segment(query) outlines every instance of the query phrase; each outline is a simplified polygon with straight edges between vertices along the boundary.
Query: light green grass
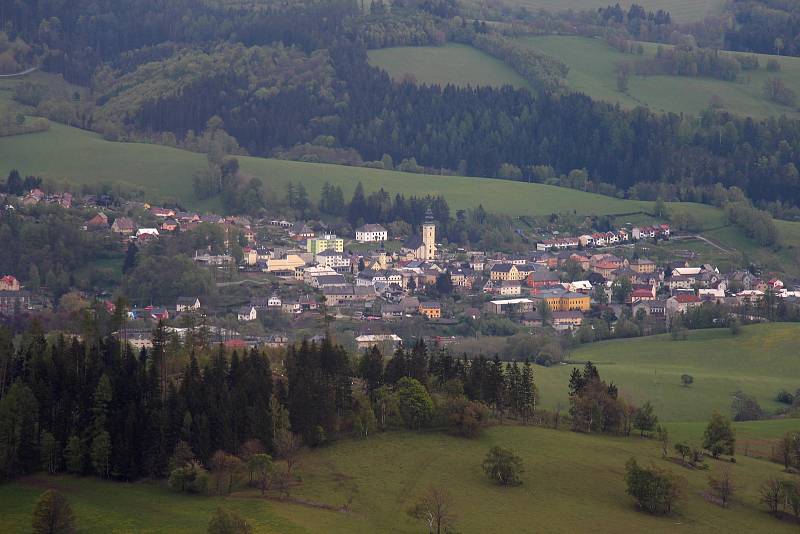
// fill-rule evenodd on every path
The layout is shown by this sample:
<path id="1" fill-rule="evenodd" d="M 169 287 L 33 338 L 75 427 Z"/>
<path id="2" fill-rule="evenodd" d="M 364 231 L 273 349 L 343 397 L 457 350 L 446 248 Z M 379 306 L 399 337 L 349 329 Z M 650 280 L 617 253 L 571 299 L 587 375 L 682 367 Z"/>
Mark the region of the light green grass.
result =
<path id="1" fill-rule="evenodd" d="M 703 421 L 715 410 L 730 414 L 733 391 L 741 390 L 756 397 L 763 409 L 771 411 L 781 407 L 774 399 L 780 388 L 792 391 L 800 387 L 800 359 L 797 352 L 800 339 L 800 324 L 782 323 L 746 326 L 739 336 L 732 336 L 728 329 L 691 331 L 687 341 L 674 341 L 667 335 L 594 343 L 581 346 L 569 356 L 574 361 L 591 361 L 596 363 L 602 378 L 617 384 L 622 395 L 627 395 L 638 405 L 648 400 L 652 402 L 659 417 L 665 421 Z M 542 393 L 543 405 L 552 410 L 558 403 L 568 406 L 567 386 L 573 365 L 561 365 L 548 368 L 537 368 L 536 381 Z M 695 377 L 692 387 L 682 387 L 680 378 L 683 373 Z"/>
<path id="2" fill-rule="evenodd" d="M 30 514 L 36 497 L 48 484 L 61 488 L 73 504 L 81 532 L 202 532 L 213 509 L 221 504 L 235 510 L 255 524 L 257 532 L 426 532 L 424 525 L 409 518 L 406 511 L 430 485 L 442 486 L 451 494 L 457 530 L 464 533 L 574 532 L 789 532 L 794 527 L 771 518 L 758 503 L 758 486 L 766 479 L 781 472 L 778 465 L 741 456 L 732 471 L 740 488 L 729 510 L 723 509 L 703 499 L 708 471 L 692 471 L 662 460 L 657 442 L 636 437 L 617 438 L 530 427 L 492 427 L 480 439 L 470 440 L 439 434 L 384 433 L 365 440 L 347 440 L 302 456 L 298 468 L 303 484 L 292 489 L 292 496 L 337 506 L 350 502 L 349 513 L 334 512 L 264 501 L 251 493 L 225 499 L 183 496 L 146 484 L 125 485 L 86 479 L 40 477 L 0 486 L 0 530 L 10 534 L 29 532 Z M 654 517 L 638 512 L 624 490 L 624 464 L 631 456 L 646 465 L 654 462 L 688 478 L 687 498 L 670 517 Z M 493 444 L 510 448 L 524 459 L 523 486 L 503 489 L 489 483 L 479 467 L 486 452 Z M 712 471 L 719 468 L 719 462 L 709 461 Z"/>
<path id="3" fill-rule="evenodd" d="M 761 67 L 756 71 L 742 71 L 739 81 L 731 82 L 701 77 L 671 76 L 630 76 L 628 94 L 619 93 L 616 86 L 615 65 L 622 62 L 633 62 L 643 57 L 620 52 L 601 40 L 574 36 L 521 37 L 520 41 L 539 51 L 561 60 L 570 67 L 566 82 L 573 91 L 585 93 L 593 98 L 619 104 L 626 107 L 645 106 L 657 111 L 697 114 L 708 108 L 712 95 L 718 95 L 722 100 L 724 109 L 739 114 L 761 118 L 784 114 L 795 117 L 800 116 L 794 109 L 773 103 L 764 98 L 762 92 L 764 82 L 771 77 L 777 76 L 783 79 L 789 87 L 797 87 L 800 82 L 800 59 L 763 55 L 758 55 Z M 783 69 L 778 73 L 766 72 L 767 59 L 778 59 Z M 651 43 L 641 43 L 645 50 L 645 58 L 654 56 L 658 45 Z"/>
<path id="4" fill-rule="evenodd" d="M 622 200 L 559 187 L 482 178 L 425 175 L 325 164 L 319 164 L 240 156 L 241 171 L 246 175 L 259 177 L 277 194 L 284 195 L 288 181 L 302 182 L 313 199 L 317 199 L 322 186 L 327 181 L 341 186 L 348 198 L 360 180 L 368 192 L 382 187 L 393 194 L 398 192 L 408 195 L 444 195 L 452 208 L 475 208 L 480 202 L 489 211 L 513 214 L 541 215 L 556 212 L 573 212 L 592 214 L 620 213 L 651 208 L 652 203 Z M 16 167 L 22 172 L 57 179 L 67 179 L 75 184 L 114 183 L 140 188 L 148 194 L 163 198 L 179 199 L 188 206 L 205 207 L 209 204 L 198 201 L 192 189 L 192 174 L 206 165 L 205 155 L 157 145 L 133 143 L 112 143 L 93 133 L 53 123 L 49 132 L 0 139 L 0 174 Z M 705 209 L 697 204 L 691 209 Z"/>
<path id="5" fill-rule="evenodd" d="M 675 22 L 690 22 L 700 20 L 709 15 L 718 14 L 721 10 L 723 2 L 719 0 L 623 0 L 618 3 L 627 11 L 632 3 L 640 5 L 649 11 L 656 11 L 660 9 L 668 11 Z M 553 12 L 557 12 L 569 10 L 587 10 L 592 11 L 612 5 L 617 2 L 610 3 L 606 0 L 507 0 L 508 5 L 523 6 L 531 10 L 544 9 Z"/>
<path id="6" fill-rule="evenodd" d="M 439 47 L 398 47 L 370 50 L 368 54 L 370 64 L 385 70 L 397 81 L 411 74 L 418 83 L 445 85 L 450 84 L 460 86 L 496 86 L 511 85 L 518 88 L 528 87 L 528 83 L 513 69 L 501 61 L 468 45 L 450 43 Z"/>

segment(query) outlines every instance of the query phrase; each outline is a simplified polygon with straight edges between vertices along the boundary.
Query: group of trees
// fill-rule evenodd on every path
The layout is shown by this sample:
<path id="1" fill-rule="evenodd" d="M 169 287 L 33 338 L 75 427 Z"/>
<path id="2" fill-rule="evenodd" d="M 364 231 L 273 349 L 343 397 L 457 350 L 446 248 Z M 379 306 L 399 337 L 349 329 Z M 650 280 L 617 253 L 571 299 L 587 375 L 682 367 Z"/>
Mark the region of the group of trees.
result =
<path id="1" fill-rule="evenodd" d="M 587 361 L 582 371 L 576 368 L 572 371 L 569 382 L 570 404 L 570 412 L 573 430 L 581 432 L 604 432 L 628 436 L 634 428 L 638 429 L 643 437 L 645 433 L 657 430 L 658 419 L 654 412 L 652 405 L 648 402 L 638 408 L 619 396 L 617 385 L 601 380 L 597 367 Z"/>
<path id="2" fill-rule="evenodd" d="M 257 439 L 268 450 L 274 450 L 275 425 L 271 406 L 273 378 L 268 358 L 254 351 L 239 357 L 236 353 L 229 357 L 222 352 L 212 355 L 202 368 L 193 355 L 180 377 L 167 374 L 165 335 L 156 331 L 153 349 L 135 355 L 113 338 L 100 338 L 85 342 L 61 339 L 48 344 L 41 331 L 34 328 L 24 334 L 20 347 L 16 351 L 10 344 L 0 346 L 2 370 L 0 389 L 0 471 L 5 479 L 43 468 L 51 472 L 65 471 L 76 474 L 93 474 L 100 477 L 130 480 L 143 476 L 166 476 L 175 445 L 184 441 L 193 458 L 202 463 L 209 463 L 218 449 L 238 454 L 247 440 Z"/>

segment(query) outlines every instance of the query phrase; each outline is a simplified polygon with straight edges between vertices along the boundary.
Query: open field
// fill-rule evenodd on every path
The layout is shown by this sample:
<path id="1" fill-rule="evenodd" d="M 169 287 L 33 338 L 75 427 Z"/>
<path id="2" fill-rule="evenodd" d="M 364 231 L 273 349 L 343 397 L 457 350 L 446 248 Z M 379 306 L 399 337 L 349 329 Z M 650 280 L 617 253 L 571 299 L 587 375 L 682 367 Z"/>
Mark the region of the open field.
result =
<path id="1" fill-rule="evenodd" d="M 720 0 L 623 0 L 618 3 L 626 10 L 634 3 L 642 6 L 649 11 L 656 11 L 660 9 L 668 11 L 676 22 L 690 22 L 700 20 L 709 15 L 719 14 L 724 3 Z M 509 5 L 525 7 L 532 11 L 543 9 L 553 12 L 572 10 L 576 11 L 583 10 L 593 11 L 609 6 L 608 0 L 507 0 L 503 2 Z"/>
<path id="2" fill-rule="evenodd" d="M 401 80 L 410 73 L 418 83 L 445 85 L 449 84 L 461 86 L 500 86 L 509 84 L 517 88 L 528 87 L 528 83 L 511 67 L 481 51 L 467 45 L 450 43 L 443 46 L 413 47 L 396 47 L 372 50 L 368 52 L 370 64 L 386 71 L 396 80 Z"/>
<path id="3" fill-rule="evenodd" d="M 662 421 L 704 421 L 715 409 L 729 415 L 733 392 L 740 390 L 755 396 L 763 409 L 772 411 L 782 406 L 773 400 L 780 389 L 792 391 L 800 387 L 800 359 L 797 355 L 797 345 L 800 338 L 800 325 L 783 323 L 747 326 L 734 338 L 727 329 L 691 331 L 687 341 L 674 341 L 667 335 L 595 343 L 581 346 L 569 356 L 572 361 L 591 361 L 596 364 L 602 378 L 617 384 L 622 394 L 630 396 L 637 405 L 649 399 Z M 543 406 L 552 410 L 558 403 L 568 407 L 568 381 L 573 365 L 561 365 L 548 368 L 536 368 L 536 382 L 542 394 Z M 688 388 L 681 385 L 681 374 L 691 374 L 695 383 Z"/>
<path id="4" fill-rule="evenodd" d="M 645 439 L 605 437 L 530 427 L 503 426 L 490 428 L 480 439 L 467 440 L 438 433 L 416 434 L 395 432 L 376 435 L 367 440 L 347 440 L 302 456 L 299 466 L 302 484 L 292 490 L 292 497 L 338 506 L 350 503 L 350 512 L 343 513 L 262 500 L 254 492 L 244 491 L 227 498 L 175 495 L 157 484 L 118 484 L 88 479 L 38 476 L 0 486 L 0 530 L 10 534 L 28 532 L 30 516 L 36 496 L 47 486 L 59 487 L 73 503 L 81 533 L 122 532 L 201 532 L 215 506 L 228 506 L 253 522 L 257 532 L 421 532 L 425 529 L 404 513 L 430 484 L 446 487 L 451 494 L 459 532 L 642 532 L 674 532 L 677 526 L 689 532 L 789 532 L 792 526 L 769 517 L 758 503 L 758 486 L 767 478 L 780 473 L 780 467 L 765 461 L 741 457 L 732 469 L 741 488 L 728 511 L 706 501 L 700 494 L 706 487 L 706 472 L 689 470 L 662 460 L 657 442 Z M 687 477 L 689 484 L 686 500 L 671 517 L 655 517 L 637 512 L 623 485 L 624 461 L 633 456 L 646 465 L 651 461 Z M 523 487 L 503 489 L 489 484 L 479 467 L 485 452 L 494 444 L 510 448 L 524 459 Z M 712 471 L 720 466 L 718 461 L 709 460 Z"/>
<path id="5" fill-rule="evenodd" d="M 100 184 L 119 185 L 142 191 L 145 198 L 152 201 L 178 200 L 187 207 L 202 210 L 221 209 L 216 199 L 200 201 L 192 189 L 192 174 L 207 165 L 205 155 L 153 144 L 108 142 L 97 134 L 51 122 L 50 130 L 42 133 L 0 138 L 0 174 L 4 175 L 13 168 L 53 180 L 66 180 L 74 184 Z M 452 209 L 473 208 L 480 203 L 489 211 L 518 215 L 543 215 L 568 212 L 597 215 L 635 213 L 652 209 L 652 202 L 624 200 L 553 186 L 484 178 L 415 174 L 338 165 L 309 163 L 253 157 L 239 157 L 244 175 L 259 177 L 276 195 L 283 195 L 288 181 L 303 182 L 313 200 L 317 200 L 322 186 L 326 181 L 341 186 L 347 199 L 351 196 L 356 184 L 361 181 L 368 192 L 383 188 L 390 192 L 411 195 L 444 194 Z M 701 221 L 710 238 L 747 254 L 749 258 L 772 269 L 796 275 L 800 273 L 800 262 L 796 261 L 800 245 L 800 223 L 776 221 L 788 247 L 777 254 L 764 249 L 732 228 L 719 228 L 725 225 L 723 212 L 711 206 L 691 203 L 672 203 L 668 206 L 673 212 L 690 211 Z M 647 223 L 653 220 L 641 214 L 616 218 L 617 225 L 626 222 Z M 9 91 L 0 89 L 0 101 L 9 97 Z"/>
<path id="6" fill-rule="evenodd" d="M 640 56 L 620 52 L 599 39 L 573 36 L 542 36 L 520 38 L 523 42 L 535 49 L 565 62 L 570 68 L 567 78 L 567 85 L 575 91 L 585 93 L 593 98 L 619 104 L 626 107 L 644 106 L 659 111 L 696 114 L 709 107 L 711 95 L 718 95 L 722 100 L 724 109 L 739 114 L 760 118 L 783 114 L 795 117 L 800 116 L 796 110 L 770 102 L 763 97 L 762 90 L 765 80 L 775 76 L 782 77 L 788 86 L 795 87 L 800 83 L 800 59 L 765 55 L 758 55 L 761 67 L 756 71 L 742 71 L 741 81 L 729 82 L 710 78 L 678 76 L 630 76 L 628 94 L 620 93 L 616 87 L 615 64 L 636 61 Z M 779 73 L 768 73 L 765 68 L 767 60 L 774 58 L 780 62 L 782 69 Z M 645 56 L 653 57 L 659 45 L 652 43 L 641 43 L 645 51 Z"/>

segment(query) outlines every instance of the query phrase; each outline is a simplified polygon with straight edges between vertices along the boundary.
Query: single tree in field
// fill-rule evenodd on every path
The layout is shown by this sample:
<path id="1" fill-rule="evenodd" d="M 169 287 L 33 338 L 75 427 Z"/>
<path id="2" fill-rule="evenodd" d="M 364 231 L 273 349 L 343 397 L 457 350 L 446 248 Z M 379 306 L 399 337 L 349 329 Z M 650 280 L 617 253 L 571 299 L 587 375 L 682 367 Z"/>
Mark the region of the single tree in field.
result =
<path id="1" fill-rule="evenodd" d="M 634 426 L 640 431 L 640 435 L 643 437 L 645 433 L 654 429 L 658 421 L 657 417 L 654 413 L 651 403 L 648 400 L 644 405 L 637 410 L 634 419 Z"/>
<path id="2" fill-rule="evenodd" d="M 252 534 L 253 530 L 246 520 L 234 512 L 220 508 L 216 509 L 210 520 L 207 530 L 208 534 Z"/>
<path id="3" fill-rule="evenodd" d="M 237 474 L 242 464 L 240 459 L 221 450 L 217 450 L 213 455 L 211 461 L 212 471 L 216 479 L 216 488 L 218 495 L 224 491 L 229 494 L 231 491 Z"/>
<path id="4" fill-rule="evenodd" d="M 454 525 L 455 521 L 455 517 L 452 511 L 453 506 L 451 496 L 445 489 L 437 487 L 429 487 L 416 504 L 408 510 L 408 514 L 412 517 L 423 521 L 427 526 L 429 532 L 439 534 L 450 531 Z"/>
<path id="5" fill-rule="evenodd" d="M 32 525 L 34 534 L 70 534 L 75 532 L 74 519 L 74 514 L 66 498 L 60 493 L 54 490 L 47 490 L 40 496 L 34 509 Z"/>
<path id="6" fill-rule="evenodd" d="M 639 466 L 635 459 L 631 458 L 626 465 L 625 481 L 627 486 L 627 494 L 633 497 L 636 501 L 637 507 L 650 514 L 666 514 L 671 512 L 675 503 L 684 497 L 687 483 L 685 478 L 676 475 L 669 471 L 653 466 L 647 468 Z"/>
<path id="7" fill-rule="evenodd" d="M 694 380 L 693 376 L 688 374 L 684 374 L 682 375 L 681 376 L 681 380 L 682 384 L 684 387 L 688 387 L 692 384 L 693 384 Z"/>
<path id="8" fill-rule="evenodd" d="M 682 461 L 685 463 L 687 457 L 691 455 L 692 451 L 691 447 L 686 443 L 676 443 L 674 446 L 676 452 L 681 455 Z"/>
<path id="9" fill-rule="evenodd" d="M 736 489 L 730 465 L 723 465 L 720 469 L 718 474 L 715 477 L 713 474 L 708 476 L 708 483 L 710 488 L 717 493 L 723 507 L 727 507 L 730 499 Z"/>
<path id="10" fill-rule="evenodd" d="M 720 454 L 726 454 L 733 455 L 735 451 L 735 434 L 729 419 L 721 415 L 719 412 L 715 411 L 712 415 L 711 419 L 704 433 L 703 447 L 711 453 L 714 458 L 718 458 Z"/>
<path id="11" fill-rule="evenodd" d="M 301 445 L 301 441 L 298 435 L 286 429 L 281 429 L 275 437 L 275 450 L 277 457 L 284 460 L 287 466 L 287 474 L 291 475 L 292 469 L 296 465 L 298 455 Z"/>
<path id="12" fill-rule="evenodd" d="M 264 495 L 268 487 L 269 479 L 273 469 L 273 464 L 271 456 L 263 453 L 251 455 L 248 461 L 248 468 L 255 476 L 255 480 L 261 490 L 262 497 Z"/>
<path id="13" fill-rule="evenodd" d="M 495 446 L 490 449 L 485 458 L 482 465 L 484 471 L 488 477 L 499 485 L 510 486 L 521 485 L 522 481 L 520 475 L 524 472 L 522 459 L 509 450 Z"/>
<path id="14" fill-rule="evenodd" d="M 662 425 L 658 425 L 656 429 L 656 434 L 659 441 L 662 447 L 662 456 L 666 457 L 668 452 L 669 440 L 669 436 L 668 431 L 666 427 Z"/>

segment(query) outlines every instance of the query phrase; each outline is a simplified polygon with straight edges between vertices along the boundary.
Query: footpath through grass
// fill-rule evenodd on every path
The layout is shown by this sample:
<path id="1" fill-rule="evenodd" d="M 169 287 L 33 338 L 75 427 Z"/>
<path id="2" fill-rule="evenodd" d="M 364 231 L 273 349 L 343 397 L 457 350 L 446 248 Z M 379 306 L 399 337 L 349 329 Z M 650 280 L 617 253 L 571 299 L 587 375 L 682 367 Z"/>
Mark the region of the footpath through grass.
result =
<path id="1" fill-rule="evenodd" d="M 800 338 L 800 324 L 781 323 L 745 326 L 739 336 L 732 336 L 728 329 L 690 331 L 686 341 L 674 341 L 667 335 L 601 342 L 581 346 L 569 356 L 574 361 L 591 361 L 596 364 L 602 378 L 618 385 L 621 394 L 630 396 L 637 405 L 650 400 L 662 421 L 703 421 L 715 410 L 730 415 L 733 392 L 740 390 L 755 396 L 763 409 L 773 411 L 782 406 L 773 399 L 781 388 L 791 392 L 800 387 L 800 354 L 797 349 Z M 548 409 L 568 406 L 567 386 L 573 365 L 558 365 L 550 368 L 536 368 L 536 382 L 542 394 L 542 405 Z M 680 378 L 684 373 L 694 376 L 694 385 L 683 388 Z"/>

